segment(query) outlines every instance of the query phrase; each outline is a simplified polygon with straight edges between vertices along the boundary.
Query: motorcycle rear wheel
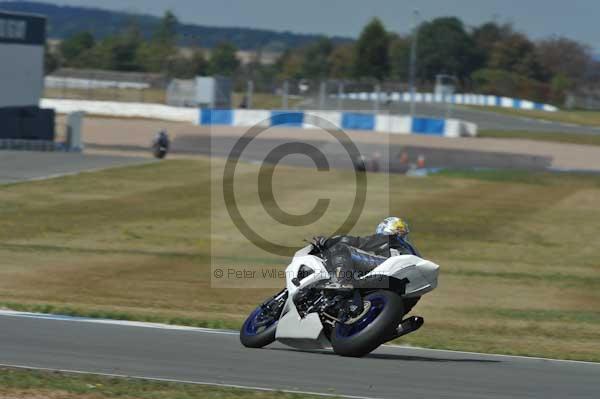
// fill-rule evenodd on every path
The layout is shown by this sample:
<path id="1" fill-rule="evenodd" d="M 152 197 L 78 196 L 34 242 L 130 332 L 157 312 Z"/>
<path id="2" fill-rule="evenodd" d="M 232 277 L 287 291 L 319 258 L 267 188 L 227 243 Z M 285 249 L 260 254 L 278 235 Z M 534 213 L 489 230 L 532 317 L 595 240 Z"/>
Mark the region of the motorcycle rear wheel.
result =
<path id="1" fill-rule="evenodd" d="M 351 324 L 346 324 L 337 322 L 331 334 L 331 342 L 334 352 L 339 355 L 349 357 L 362 357 L 368 354 L 387 341 L 387 339 L 390 335 L 397 327 L 402 320 L 405 313 L 402 298 L 397 294 L 393 292 L 384 290 L 378 290 L 367 295 L 362 299 L 370 303 L 369 311 Z"/>
<path id="2" fill-rule="evenodd" d="M 163 150 L 155 150 L 153 153 L 155 158 L 160 159 L 164 159 L 166 157 L 167 153 L 167 151 Z"/>

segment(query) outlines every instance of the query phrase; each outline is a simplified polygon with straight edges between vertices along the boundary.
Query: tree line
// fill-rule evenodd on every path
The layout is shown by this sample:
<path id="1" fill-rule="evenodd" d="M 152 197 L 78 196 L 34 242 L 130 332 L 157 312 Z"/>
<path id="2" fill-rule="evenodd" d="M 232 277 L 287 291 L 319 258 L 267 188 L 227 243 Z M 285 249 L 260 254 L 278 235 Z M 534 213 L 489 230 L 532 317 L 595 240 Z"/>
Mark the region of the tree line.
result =
<path id="1" fill-rule="evenodd" d="M 159 73 L 178 78 L 190 78 L 197 76 L 218 74 L 223 75 L 233 75 L 241 64 L 236 55 L 237 49 L 231 43 L 223 42 L 212 49 L 209 61 L 204 51 L 198 47 L 190 47 L 187 52 L 182 52 L 178 45 L 178 19 L 172 12 L 167 11 L 149 41 L 144 38 L 136 21 L 132 20 L 121 33 L 110 35 L 98 41 L 90 31 L 79 32 L 63 40 L 56 52 L 47 52 L 46 71 L 50 72 L 60 67 L 136 72 Z"/>
<path id="2" fill-rule="evenodd" d="M 516 30 L 509 24 L 487 22 L 473 28 L 467 28 L 461 20 L 455 17 L 442 17 L 421 23 L 418 28 L 416 77 L 422 90 L 431 90 L 437 74 L 449 75 L 455 78 L 460 90 L 561 103 L 566 93 L 594 85 L 600 76 L 600 63 L 594 59 L 591 48 L 576 41 L 563 37 L 555 37 L 534 41 Z M 380 82 L 391 81 L 407 82 L 409 78 L 410 53 L 413 39 L 412 35 L 401 35 L 387 31 L 380 19 L 374 18 L 365 27 L 355 43 L 335 46 L 325 38 L 298 51 L 290 50 L 283 54 L 279 67 L 280 77 L 286 79 L 310 78 L 359 79 L 369 78 Z"/>
<path id="3" fill-rule="evenodd" d="M 274 65 L 263 65 L 258 61 L 243 65 L 236 57 L 237 48 L 227 41 L 212 49 L 209 58 L 201 48 L 191 48 L 185 53 L 177 48 L 179 20 L 170 12 L 166 12 L 150 40 L 144 40 L 134 21 L 120 34 L 110 36 L 98 41 L 88 32 L 80 32 L 64 40 L 59 49 L 48 61 L 48 69 L 62 66 L 127 71 L 154 72 L 180 78 L 216 74 L 234 77 L 240 87 L 249 79 L 254 80 L 257 90 L 270 90 L 283 80 L 323 80 L 328 79 L 379 82 L 395 81 L 407 83 L 409 72 L 409 61 L 413 37 L 388 31 L 378 18 L 371 19 L 355 42 L 339 44 L 325 37 L 301 48 L 285 50 Z M 600 64 L 595 60 L 589 47 L 566 37 L 555 37 L 534 41 L 507 24 L 488 22 L 469 28 L 457 17 L 443 17 L 424 22 L 416 29 L 418 37 L 416 77 L 421 90 L 430 90 L 437 74 L 454 76 L 460 90 L 561 103 L 566 93 L 593 85 L 600 76 Z"/>

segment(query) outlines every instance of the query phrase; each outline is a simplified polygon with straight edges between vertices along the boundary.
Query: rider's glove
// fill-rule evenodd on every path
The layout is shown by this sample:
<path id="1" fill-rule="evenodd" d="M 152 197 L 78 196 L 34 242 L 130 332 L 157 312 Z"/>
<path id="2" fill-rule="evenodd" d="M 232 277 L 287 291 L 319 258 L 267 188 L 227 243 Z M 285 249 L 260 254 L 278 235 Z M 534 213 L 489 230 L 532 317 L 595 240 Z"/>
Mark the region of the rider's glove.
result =
<path id="1" fill-rule="evenodd" d="M 322 236 L 313 237 L 313 238 L 311 242 L 314 248 L 318 250 L 318 251 L 322 251 L 327 248 L 326 247 L 327 238 Z"/>

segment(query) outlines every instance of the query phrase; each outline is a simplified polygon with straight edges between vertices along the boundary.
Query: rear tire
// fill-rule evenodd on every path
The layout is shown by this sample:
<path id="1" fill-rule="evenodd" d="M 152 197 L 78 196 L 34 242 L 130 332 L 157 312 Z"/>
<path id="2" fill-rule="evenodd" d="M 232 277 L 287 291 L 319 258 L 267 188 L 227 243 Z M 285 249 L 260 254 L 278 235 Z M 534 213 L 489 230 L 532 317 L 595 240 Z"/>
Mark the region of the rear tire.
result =
<path id="1" fill-rule="evenodd" d="M 381 345 L 386 342 L 387 338 L 393 333 L 405 315 L 402 297 L 390 291 L 378 290 L 365 296 L 363 300 L 371 302 L 372 308 L 365 316 L 351 325 L 336 323 L 331 335 L 331 342 L 334 352 L 339 355 L 349 357 L 363 357 L 374 350 Z M 369 323 L 364 326 L 360 324 Z"/>

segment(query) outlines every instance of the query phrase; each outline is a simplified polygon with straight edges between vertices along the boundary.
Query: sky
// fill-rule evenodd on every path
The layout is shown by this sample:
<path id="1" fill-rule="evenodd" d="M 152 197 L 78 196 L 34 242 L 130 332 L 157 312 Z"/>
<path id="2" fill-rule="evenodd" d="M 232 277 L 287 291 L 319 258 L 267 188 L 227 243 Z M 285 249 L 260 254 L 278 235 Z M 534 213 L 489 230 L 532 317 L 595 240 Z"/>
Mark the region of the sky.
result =
<path id="1" fill-rule="evenodd" d="M 41 0 L 58 4 L 77 5 L 160 15 L 169 7 L 182 21 L 201 25 L 235 27 L 247 27 L 296 32 L 357 37 L 364 25 L 374 16 L 381 18 L 389 30 L 405 34 L 410 30 L 414 9 L 418 9 L 422 18 L 426 20 L 441 16 L 458 16 L 469 26 L 474 26 L 486 21 L 511 22 L 517 30 L 539 39 L 555 35 L 566 36 L 587 44 L 600 51 L 600 24 L 597 19 L 600 14 L 600 0 L 386 0 L 197 0 Z"/>

